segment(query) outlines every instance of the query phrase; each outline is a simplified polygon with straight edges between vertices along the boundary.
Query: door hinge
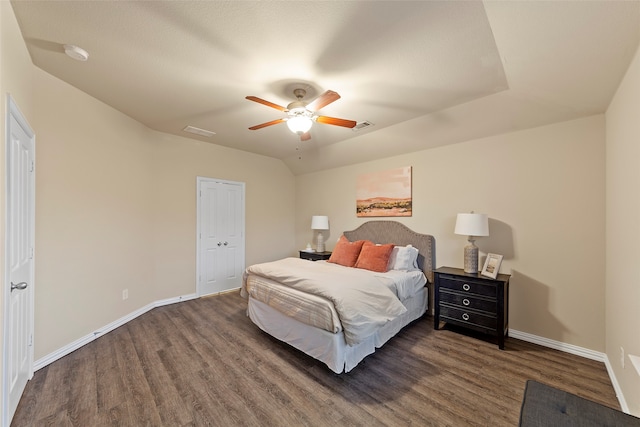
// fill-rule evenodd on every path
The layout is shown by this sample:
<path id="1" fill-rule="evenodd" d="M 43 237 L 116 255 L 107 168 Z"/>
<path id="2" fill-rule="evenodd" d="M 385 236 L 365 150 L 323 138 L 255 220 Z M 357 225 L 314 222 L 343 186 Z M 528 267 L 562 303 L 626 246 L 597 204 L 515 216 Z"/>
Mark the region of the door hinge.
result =
<path id="1" fill-rule="evenodd" d="M 32 259 L 34 258 L 34 249 L 32 246 L 30 249 L 30 253 L 29 258 Z"/>
<path id="2" fill-rule="evenodd" d="M 32 160 L 30 164 L 30 172 L 33 172 L 34 170 L 34 161 Z"/>
<path id="3" fill-rule="evenodd" d="M 33 334 L 30 334 L 29 336 L 28 345 L 29 347 L 33 346 Z"/>

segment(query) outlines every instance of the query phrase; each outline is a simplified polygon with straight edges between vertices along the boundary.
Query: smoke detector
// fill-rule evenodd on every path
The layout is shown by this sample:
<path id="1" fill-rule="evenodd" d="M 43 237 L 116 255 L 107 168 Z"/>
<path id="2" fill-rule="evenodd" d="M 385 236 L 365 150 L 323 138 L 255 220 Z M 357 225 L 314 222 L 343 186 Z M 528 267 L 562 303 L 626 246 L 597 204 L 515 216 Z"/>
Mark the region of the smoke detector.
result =
<path id="1" fill-rule="evenodd" d="M 89 56 L 88 52 L 81 48 L 75 45 L 65 44 L 64 48 L 66 55 L 76 60 L 81 61 L 87 61 Z"/>

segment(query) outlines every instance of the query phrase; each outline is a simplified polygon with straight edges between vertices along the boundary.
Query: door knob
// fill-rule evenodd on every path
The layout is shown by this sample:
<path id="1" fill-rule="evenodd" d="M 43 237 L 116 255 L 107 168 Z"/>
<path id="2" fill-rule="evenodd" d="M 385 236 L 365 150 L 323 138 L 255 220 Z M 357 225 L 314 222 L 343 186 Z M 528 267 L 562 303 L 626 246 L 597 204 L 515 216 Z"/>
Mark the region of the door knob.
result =
<path id="1" fill-rule="evenodd" d="M 228 242 L 225 241 L 224 244 L 226 247 L 228 244 Z"/>
<path id="2" fill-rule="evenodd" d="M 11 284 L 11 291 L 16 290 L 22 290 L 26 289 L 28 285 L 27 282 L 20 282 L 16 284 L 15 285 L 12 281 Z"/>
<path id="3" fill-rule="evenodd" d="M 223 244 L 220 242 L 218 242 L 217 245 L 220 246 Z"/>

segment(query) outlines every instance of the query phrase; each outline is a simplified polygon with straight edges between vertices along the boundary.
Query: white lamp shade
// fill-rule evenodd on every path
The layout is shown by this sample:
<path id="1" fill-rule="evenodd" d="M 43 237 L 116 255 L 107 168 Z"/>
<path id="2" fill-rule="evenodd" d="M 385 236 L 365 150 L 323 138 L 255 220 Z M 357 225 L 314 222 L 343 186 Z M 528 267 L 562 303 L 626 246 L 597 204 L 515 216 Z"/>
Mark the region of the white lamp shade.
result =
<path id="1" fill-rule="evenodd" d="M 454 233 L 459 235 L 476 236 L 489 236 L 488 216 L 487 214 L 467 213 L 458 213 Z"/>
<path id="2" fill-rule="evenodd" d="M 289 129 L 293 132 L 297 134 L 303 134 L 309 131 L 312 125 L 312 121 L 310 118 L 303 116 L 295 116 L 288 119 L 286 123 Z"/>
<path id="3" fill-rule="evenodd" d="M 329 221 L 328 216 L 312 216 L 311 229 L 316 230 L 328 230 L 329 228 Z"/>

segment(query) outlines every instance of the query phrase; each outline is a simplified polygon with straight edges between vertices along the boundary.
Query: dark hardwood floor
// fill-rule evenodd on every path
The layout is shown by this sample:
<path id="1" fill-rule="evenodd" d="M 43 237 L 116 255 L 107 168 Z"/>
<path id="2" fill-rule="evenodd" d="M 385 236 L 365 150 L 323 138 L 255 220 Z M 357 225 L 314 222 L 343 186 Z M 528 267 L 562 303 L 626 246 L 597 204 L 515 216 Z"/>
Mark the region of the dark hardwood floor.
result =
<path id="1" fill-rule="evenodd" d="M 203 426 L 207 425 L 222 426 L 405 426 L 517 426 L 526 379 L 534 379 L 619 410 L 618 403 L 604 364 L 511 338 L 507 338 L 505 351 L 499 351 L 494 343 L 446 330 L 434 331 L 432 317 L 425 317 L 413 323 L 349 373 L 336 375 L 322 364 L 260 331 L 245 315 L 246 302 L 235 292 L 157 308 L 36 372 L 28 384 L 11 426 Z"/>

